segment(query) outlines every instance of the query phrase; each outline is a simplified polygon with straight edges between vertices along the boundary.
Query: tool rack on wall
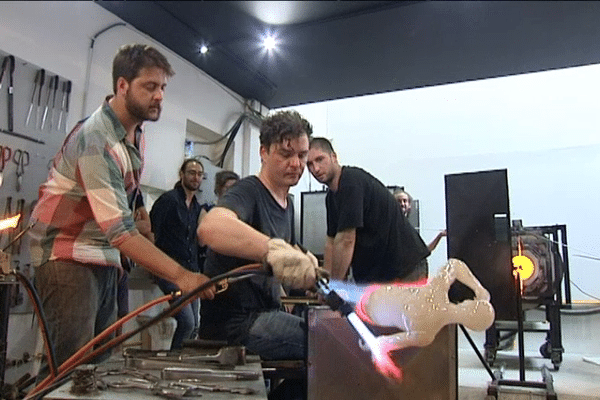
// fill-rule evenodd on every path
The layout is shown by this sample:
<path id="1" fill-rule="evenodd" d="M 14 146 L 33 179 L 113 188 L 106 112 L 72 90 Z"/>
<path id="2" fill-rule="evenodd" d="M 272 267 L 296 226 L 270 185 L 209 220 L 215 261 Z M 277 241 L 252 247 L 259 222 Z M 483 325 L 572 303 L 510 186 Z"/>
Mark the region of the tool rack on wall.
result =
<path id="1" fill-rule="evenodd" d="M 39 186 L 47 177 L 51 162 L 70 127 L 68 120 L 70 107 L 71 81 L 48 70 L 0 50 L 0 220 L 20 214 L 21 216 L 16 227 L 0 231 L 0 249 L 3 255 L 8 255 L 7 267 L 0 270 L 0 307 L 3 316 L 0 329 L 0 387 L 4 380 L 5 366 L 7 355 L 8 313 L 32 313 L 31 304 L 24 291 L 12 276 L 6 274 L 6 270 L 15 270 L 31 279 L 33 275 L 28 248 L 28 239 L 26 234 L 8 246 L 28 224 L 31 212 L 37 200 Z"/>

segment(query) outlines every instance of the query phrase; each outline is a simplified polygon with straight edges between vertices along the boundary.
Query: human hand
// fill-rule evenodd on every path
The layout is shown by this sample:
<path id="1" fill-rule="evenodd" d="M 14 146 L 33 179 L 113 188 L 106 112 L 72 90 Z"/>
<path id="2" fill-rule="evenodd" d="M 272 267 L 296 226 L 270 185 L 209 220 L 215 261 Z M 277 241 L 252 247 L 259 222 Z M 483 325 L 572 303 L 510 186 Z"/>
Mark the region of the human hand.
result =
<path id="1" fill-rule="evenodd" d="M 314 254 L 301 247 L 297 244 L 296 243 L 293 247 L 294 249 L 299 250 L 308 255 L 311 260 L 317 265 L 316 269 L 317 279 L 325 279 L 328 283 L 331 275 L 329 271 L 323 268 L 318 266 L 318 260 Z"/>
<path id="2" fill-rule="evenodd" d="M 174 282 L 184 294 L 191 292 L 200 286 L 204 284 L 210 280 L 206 275 L 200 273 L 196 273 L 186 270 L 185 274 L 177 281 L 179 282 Z M 212 300 L 215 295 L 216 289 L 214 285 L 211 285 L 200 293 L 200 298 L 205 299 Z"/>
<path id="3" fill-rule="evenodd" d="M 296 289 L 308 289 L 314 287 L 316 283 L 318 267 L 318 262 L 315 256 L 308 252 L 304 252 L 291 246 L 290 244 L 281 239 L 270 239 L 268 242 L 268 250 L 265 259 L 266 263 L 271 267 L 275 276 L 280 280 L 283 285 Z"/>
<path id="4" fill-rule="evenodd" d="M 143 220 L 136 220 L 135 222 L 136 228 L 142 235 L 151 241 L 154 242 L 154 235 L 152 231 L 151 230 L 151 224 L 149 221 Z"/>
<path id="5" fill-rule="evenodd" d="M 139 207 L 134 213 L 134 219 L 137 230 L 145 237 L 149 240 L 154 243 L 154 235 L 151 229 L 151 221 L 147 212 L 144 207 Z"/>

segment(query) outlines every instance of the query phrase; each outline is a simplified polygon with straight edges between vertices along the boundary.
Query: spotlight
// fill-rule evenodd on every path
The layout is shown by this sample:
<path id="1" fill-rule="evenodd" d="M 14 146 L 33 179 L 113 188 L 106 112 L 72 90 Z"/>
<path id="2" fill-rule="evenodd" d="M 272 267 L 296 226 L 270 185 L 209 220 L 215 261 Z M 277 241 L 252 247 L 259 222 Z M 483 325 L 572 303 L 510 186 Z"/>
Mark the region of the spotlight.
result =
<path id="1" fill-rule="evenodd" d="M 273 50 L 276 46 L 276 41 L 274 37 L 269 35 L 270 36 L 265 37 L 263 41 L 263 45 L 268 51 Z"/>
<path id="2" fill-rule="evenodd" d="M 209 50 L 210 49 L 206 46 L 208 45 L 203 44 L 200 48 L 200 53 L 202 54 L 206 54 Z"/>

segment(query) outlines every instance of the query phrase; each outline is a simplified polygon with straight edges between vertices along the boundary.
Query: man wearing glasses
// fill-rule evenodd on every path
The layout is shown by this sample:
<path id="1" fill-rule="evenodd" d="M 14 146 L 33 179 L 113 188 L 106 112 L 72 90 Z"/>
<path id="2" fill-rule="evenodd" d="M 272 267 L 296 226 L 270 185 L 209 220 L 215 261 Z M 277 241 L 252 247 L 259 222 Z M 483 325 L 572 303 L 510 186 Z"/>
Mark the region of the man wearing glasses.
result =
<path id="1" fill-rule="evenodd" d="M 162 250 L 185 268 L 193 272 L 199 272 L 202 267 L 199 263 L 199 246 L 196 233 L 201 207 L 197 200 L 196 195 L 204 178 L 204 167 L 200 161 L 192 158 L 184 161 L 179 172 L 179 180 L 173 189 L 162 194 L 155 202 L 150 213 L 150 217 L 156 246 Z M 199 327 L 199 300 L 197 299 L 188 305 L 174 316 L 177 322 L 177 327 L 171 343 L 171 350 L 181 349 L 184 340 L 192 338 L 197 334 Z M 178 291 L 179 287 L 164 279 L 158 278 L 157 283 L 161 290 L 166 294 Z"/>

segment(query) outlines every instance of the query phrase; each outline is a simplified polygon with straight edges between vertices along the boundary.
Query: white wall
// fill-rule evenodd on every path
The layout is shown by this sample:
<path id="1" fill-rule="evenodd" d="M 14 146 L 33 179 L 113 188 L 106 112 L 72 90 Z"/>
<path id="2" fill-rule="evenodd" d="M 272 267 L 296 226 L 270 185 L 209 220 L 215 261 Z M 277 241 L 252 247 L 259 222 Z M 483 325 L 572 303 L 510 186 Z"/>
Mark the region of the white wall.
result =
<path id="1" fill-rule="evenodd" d="M 598 130 L 600 115 L 600 64 L 575 68 L 411 90 L 293 107 L 313 123 L 316 136 L 324 136 L 331 139 L 342 164 L 359 166 L 369 171 L 387 185 L 403 185 L 421 204 L 421 233 L 425 241 L 433 239 L 437 231 L 445 227 L 445 201 L 444 174 L 508 168 L 511 219 L 522 219 L 525 226 L 567 224 L 571 280 L 588 293 L 600 298 L 600 261 L 579 257 L 583 255 L 600 257 L 600 234 L 598 230 L 600 195 L 597 174 L 600 169 L 600 137 Z M 446 257 L 446 244 L 444 239 L 430 258 L 430 270 L 435 273 Z M 320 189 L 321 185 L 306 173 L 293 193 Z M 590 299 L 576 288 L 572 286 L 573 299 Z"/>
<path id="2" fill-rule="evenodd" d="M 222 86 L 195 67 L 148 37 L 128 26 L 119 26 L 111 29 L 99 36 L 95 42 L 92 60 L 89 90 L 86 110 L 82 110 L 84 83 L 91 39 L 97 32 L 114 23 L 124 21 L 90 1 L 50 2 L 24 2 L 18 1 L 0 3 L 0 47 L 4 51 L 72 80 L 73 88 L 69 126 L 98 107 L 106 95 L 112 93 L 111 66 L 112 60 L 119 46 L 132 42 L 152 44 L 167 56 L 177 74 L 168 83 L 161 118 L 158 122 L 146 124 L 146 165 L 141 183 L 162 189 L 170 189 L 177 178 L 177 170 L 184 156 L 183 150 L 187 118 L 216 132 L 226 132 L 243 110 L 243 99 Z M 242 139 L 244 135 L 240 134 L 235 147 L 235 171 L 242 172 Z M 255 162 L 257 156 L 250 155 L 250 159 Z"/>
<path id="3" fill-rule="evenodd" d="M 166 55 L 177 74 L 168 82 L 161 119 L 156 123 L 146 123 L 146 165 L 142 178 L 142 184 L 160 189 L 170 189 L 177 178 L 177 171 L 184 157 L 184 144 L 187 118 L 219 134 L 228 131 L 243 110 L 243 99 L 225 88 L 191 64 L 131 27 L 116 27 L 99 36 L 95 42 L 92 60 L 87 108 L 83 110 L 83 93 L 91 38 L 102 29 L 121 20 L 91 1 L 37 2 L 14 1 L 0 3 L 0 49 L 47 71 L 72 81 L 71 108 L 67 124 L 69 128 L 78 120 L 98 107 L 107 95 L 112 93 L 111 68 L 112 60 L 119 46 L 129 43 L 147 43 L 153 45 Z M 8 358 L 20 359 L 24 350 L 33 355 L 33 342 L 37 328 L 31 326 L 31 314 L 12 314 L 9 328 Z M 235 143 L 234 170 L 239 173 L 256 172 L 259 164 L 258 150 L 253 143 L 258 141 L 258 131 L 247 124 L 247 128 L 240 132 Z M 45 137 L 47 144 L 36 147 L 54 156 L 63 137 Z M 26 365 L 20 368 L 7 370 L 6 381 L 11 383 L 30 369 L 31 365 Z M 41 171 L 32 171 L 33 163 L 28 170 L 28 180 L 37 173 L 38 186 L 47 175 L 44 162 Z M 245 154 L 243 150 L 256 152 Z M 5 142 L 9 139 L 0 134 Z M 16 92 L 15 97 L 24 95 Z"/>

